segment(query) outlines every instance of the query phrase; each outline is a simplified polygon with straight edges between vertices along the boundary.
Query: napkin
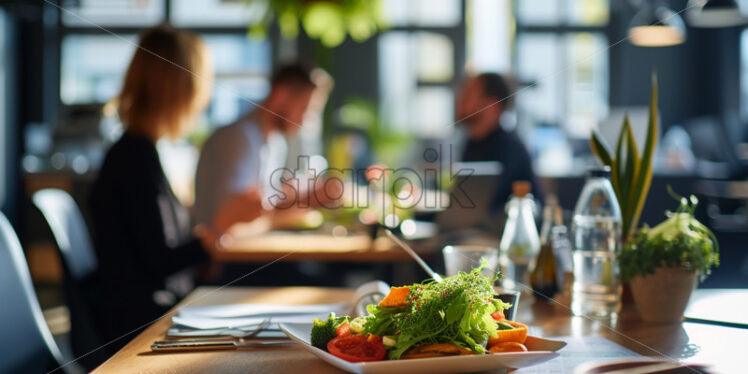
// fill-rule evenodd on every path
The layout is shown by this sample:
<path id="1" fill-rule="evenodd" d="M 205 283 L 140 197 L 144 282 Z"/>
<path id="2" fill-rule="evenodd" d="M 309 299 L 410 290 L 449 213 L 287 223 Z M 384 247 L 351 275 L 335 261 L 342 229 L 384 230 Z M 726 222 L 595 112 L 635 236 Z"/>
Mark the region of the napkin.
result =
<path id="1" fill-rule="evenodd" d="M 241 327 L 248 328 L 255 327 L 269 318 L 273 324 L 282 323 L 309 323 L 315 318 L 326 319 L 331 312 L 340 315 L 366 315 L 365 306 L 371 303 L 376 303 L 384 297 L 389 290 L 389 286 L 381 281 L 372 281 L 364 284 L 357 288 L 350 303 L 344 302 L 325 304 L 295 305 L 260 304 L 240 304 L 197 306 L 187 306 L 180 308 L 177 314 L 172 317 L 172 323 L 177 327 L 201 330 L 232 329 Z"/>
<path id="2" fill-rule="evenodd" d="M 292 315 L 327 314 L 334 312 L 339 313 L 348 307 L 348 303 L 333 303 L 329 304 L 299 305 L 254 304 L 213 305 L 209 306 L 188 306 L 179 309 L 178 316 L 183 317 L 196 317 L 226 319 L 254 317 L 272 317 L 286 315 Z"/>
<path id="3" fill-rule="evenodd" d="M 222 318 L 194 317 L 180 317 L 179 315 L 172 317 L 172 322 L 178 325 L 195 329 L 216 329 L 223 328 L 228 329 L 249 326 L 257 326 L 269 317 Z M 299 323 L 310 322 L 315 318 L 326 319 L 329 312 L 325 314 L 309 314 L 293 316 L 282 316 L 272 317 L 271 321 L 277 323 Z"/>

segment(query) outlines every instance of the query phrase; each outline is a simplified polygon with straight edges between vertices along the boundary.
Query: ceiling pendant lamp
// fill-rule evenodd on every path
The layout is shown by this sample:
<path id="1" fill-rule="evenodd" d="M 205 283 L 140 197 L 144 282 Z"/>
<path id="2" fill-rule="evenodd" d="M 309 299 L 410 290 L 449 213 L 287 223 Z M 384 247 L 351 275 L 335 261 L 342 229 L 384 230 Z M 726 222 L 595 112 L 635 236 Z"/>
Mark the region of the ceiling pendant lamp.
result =
<path id="1" fill-rule="evenodd" d="M 677 45 L 685 42 L 686 36 L 686 31 L 685 24 L 681 16 L 660 2 L 654 4 L 644 4 L 640 10 L 635 14 L 630 23 L 628 34 L 631 43 L 638 46 L 649 47 L 661 47 Z"/>
<path id="2" fill-rule="evenodd" d="M 742 14 L 736 0 L 690 0 L 688 4 L 688 17 L 689 24 L 695 27 L 708 28 L 717 28 L 738 26 L 746 23 L 746 17 Z"/>

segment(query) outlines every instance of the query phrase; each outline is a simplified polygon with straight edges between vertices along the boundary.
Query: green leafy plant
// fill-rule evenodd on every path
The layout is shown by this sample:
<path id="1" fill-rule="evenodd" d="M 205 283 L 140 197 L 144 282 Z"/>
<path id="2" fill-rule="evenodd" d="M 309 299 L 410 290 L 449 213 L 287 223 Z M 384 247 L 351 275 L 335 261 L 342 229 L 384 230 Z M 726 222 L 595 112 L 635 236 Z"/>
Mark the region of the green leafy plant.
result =
<path id="1" fill-rule="evenodd" d="M 603 164 L 611 168 L 611 181 L 621 208 L 622 218 L 622 239 L 625 243 L 635 231 L 651 184 L 652 176 L 652 161 L 658 137 L 658 90 L 656 74 L 653 73 L 648 127 L 644 150 L 640 155 L 628 116 L 625 116 L 619 135 L 614 153 L 597 131 L 593 131 L 590 141 L 592 151 Z"/>
<path id="2" fill-rule="evenodd" d="M 258 17 L 252 21 L 249 30 L 249 36 L 263 38 L 267 36 L 267 31 L 273 21 L 277 21 L 282 36 L 291 39 L 297 37 L 300 24 L 308 36 L 313 39 L 317 39 L 326 47 L 334 47 L 342 43 L 348 35 L 357 42 L 365 41 L 385 26 L 381 13 L 381 5 L 379 0 L 247 0 L 248 5 L 260 10 Z"/>
<path id="3" fill-rule="evenodd" d="M 619 257 L 621 273 L 621 277 L 624 281 L 628 281 L 637 276 L 642 276 L 653 273 L 657 267 L 679 267 L 699 271 L 702 279 L 708 275 L 712 267 L 719 265 L 719 246 L 714 234 L 694 217 L 694 212 L 699 200 L 692 194 L 689 199 L 678 195 L 668 186 L 668 191 L 679 203 L 678 209 L 674 212 L 666 212 L 668 219 L 651 229 L 645 228 L 640 229 L 630 242 L 625 245 Z"/>
<path id="4" fill-rule="evenodd" d="M 365 133 L 371 145 L 375 162 L 394 167 L 400 166 L 407 153 L 409 148 L 415 140 L 412 135 L 392 129 L 395 127 L 383 121 L 376 103 L 368 99 L 360 97 L 351 97 L 346 99 L 344 103 L 337 112 L 340 125 L 345 129 L 357 129 Z"/>

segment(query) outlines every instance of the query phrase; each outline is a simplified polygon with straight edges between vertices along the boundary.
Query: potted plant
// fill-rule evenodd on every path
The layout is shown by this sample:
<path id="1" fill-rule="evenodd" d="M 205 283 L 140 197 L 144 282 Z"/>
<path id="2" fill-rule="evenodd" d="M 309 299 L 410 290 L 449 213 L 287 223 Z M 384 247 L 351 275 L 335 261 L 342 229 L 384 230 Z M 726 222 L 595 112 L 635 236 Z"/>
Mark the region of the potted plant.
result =
<path id="1" fill-rule="evenodd" d="M 699 201 L 692 194 L 689 199 L 679 196 L 668 186 L 669 193 L 680 202 L 676 212 L 666 212 L 667 219 L 653 228 L 642 227 L 624 247 L 619 257 L 622 280 L 629 282 L 636 306 L 642 319 L 649 322 L 667 323 L 680 321 L 698 279 L 703 280 L 709 273 L 711 268 L 719 264 L 719 248 L 714 234 L 694 217 L 694 211 Z"/>

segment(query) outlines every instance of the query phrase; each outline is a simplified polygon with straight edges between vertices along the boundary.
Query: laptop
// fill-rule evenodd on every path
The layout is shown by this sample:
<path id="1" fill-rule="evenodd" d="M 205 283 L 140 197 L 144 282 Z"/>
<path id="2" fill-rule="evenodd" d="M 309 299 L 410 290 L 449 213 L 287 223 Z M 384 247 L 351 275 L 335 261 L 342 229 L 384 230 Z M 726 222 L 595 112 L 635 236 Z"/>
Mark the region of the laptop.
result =
<path id="1" fill-rule="evenodd" d="M 453 172 L 456 174 L 453 181 L 453 188 L 449 195 L 449 206 L 436 215 L 436 222 L 441 233 L 450 233 L 476 230 L 498 235 L 500 226 L 499 219 L 489 211 L 493 201 L 495 190 L 500 180 L 502 167 L 499 162 L 487 161 L 485 162 L 462 162 L 453 164 Z"/>

